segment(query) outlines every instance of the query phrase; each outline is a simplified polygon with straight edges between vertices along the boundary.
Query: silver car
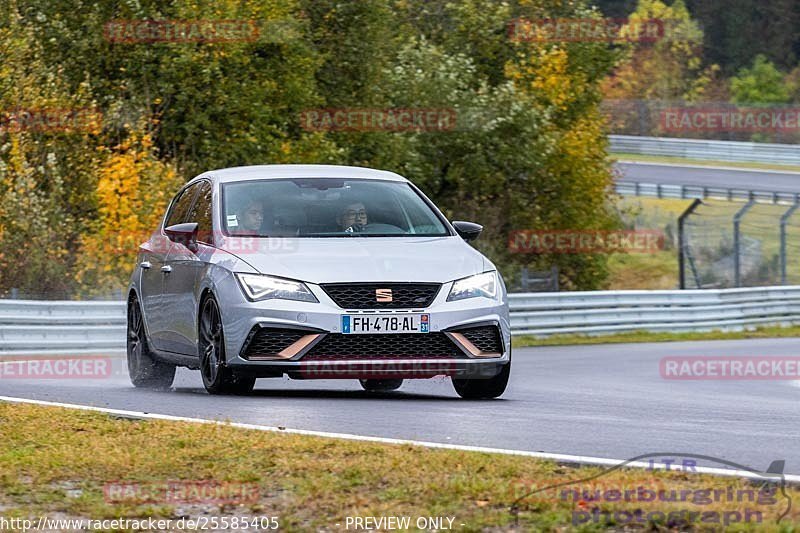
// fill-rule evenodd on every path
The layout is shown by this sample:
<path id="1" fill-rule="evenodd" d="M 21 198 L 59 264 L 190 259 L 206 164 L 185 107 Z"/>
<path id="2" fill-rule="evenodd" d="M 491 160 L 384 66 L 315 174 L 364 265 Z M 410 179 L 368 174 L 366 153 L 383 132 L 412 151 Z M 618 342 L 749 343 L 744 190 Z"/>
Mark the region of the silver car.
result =
<path id="1" fill-rule="evenodd" d="M 455 390 L 462 398 L 493 398 L 502 395 L 509 379 L 511 346 L 507 292 L 495 265 L 466 242 L 477 237 L 483 227 L 469 222 L 450 222 L 417 187 L 403 177 L 390 172 L 356 167 L 315 165 L 274 165 L 233 168 L 204 173 L 187 183 L 172 200 L 159 229 L 140 248 L 128 292 L 128 365 L 131 382 L 137 387 L 169 388 L 178 365 L 200 370 L 206 390 L 213 394 L 251 392 L 257 378 L 287 376 L 297 379 L 358 379 L 367 391 L 391 391 L 400 387 L 404 379 L 451 376 Z"/>

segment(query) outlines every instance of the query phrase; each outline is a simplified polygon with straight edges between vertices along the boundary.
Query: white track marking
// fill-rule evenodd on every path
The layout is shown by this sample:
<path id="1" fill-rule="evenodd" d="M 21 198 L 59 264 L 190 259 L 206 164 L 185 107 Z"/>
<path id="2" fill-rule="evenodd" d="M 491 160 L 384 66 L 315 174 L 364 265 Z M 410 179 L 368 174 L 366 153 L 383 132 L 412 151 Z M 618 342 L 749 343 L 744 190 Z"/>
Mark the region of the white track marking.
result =
<path id="1" fill-rule="evenodd" d="M 64 403 L 5 396 L 0 396 L 0 401 L 64 408 L 96 412 L 128 418 L 158 420 L 220 425 L 243 429 L 348 440 L 398 445 L 412 445 L 430 448 L 520 456 L 570 463 L 603 466 L 617 466 L 628 459 L 618 459 L 505 449 L 487 447 L 451 444 L 339 433 L 297 429 L 224 421 L 193 418 L 161 414 Z M 765 476 L 748 471 L 697 466 L 692 468 L 695 473 L 764 480 Z M 637 461 L 626 464 L 625 468 L 653 469 L 649 462 Z M 800 475 L 784 475 L 786 482 L 800 483 Z M 685 473 L 693 472 L 680 470 Z"/>

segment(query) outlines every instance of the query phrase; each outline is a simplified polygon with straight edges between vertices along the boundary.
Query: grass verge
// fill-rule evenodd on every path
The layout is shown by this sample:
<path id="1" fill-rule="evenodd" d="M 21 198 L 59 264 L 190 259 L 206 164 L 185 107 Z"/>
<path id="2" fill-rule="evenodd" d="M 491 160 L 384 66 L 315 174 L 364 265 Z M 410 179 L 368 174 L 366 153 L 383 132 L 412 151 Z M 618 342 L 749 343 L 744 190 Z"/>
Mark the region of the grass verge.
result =
<path id="1" fill-rule="evenodd" d="M 760 524 L 750 515 L 749 523 L 744 522 L 746 505 L 740 502 L 669 502 L 619 501 L 607 495 L 595 500 L 584 498 L 597 490 L 650 489 L 688 491 L 689 495 L 708 490 L 756 490 L 750 481 L 676 472 L 619 469 L 590 480 L 605 471 L 598 467 L 575 467 L 530 458 L 399 445 L 367 443 L 241 429 L 228 426 L 120 419 L 97 413 L 20 404 L 0 403 L 0 515 L 7 520 L 14 518 L 87 519 L 212 517 L 275 516 L 283 531 L 347 531 L 347 517 L 410 517 L 412 530 L 420 517 L 452 517 L 452 529 L 463 531 L 532 531 L 601 530 L 610 526 L 641 529 L 719 530 L 725 519 L 736 529 L 780 531 L 775 521 L 800 492 L 791 486 L 752 506 L 761 512 Z M 252 486 L 247 502 L 222 504 L 197 501 L 197 493 L 181 502 L 163 497 L 165 484 L 195 483 L 199 481 Z M 148 487 L 126 502 L 110 496 L 109 484 Z M 797 505 L 780 522 L 783 527 L 800 517 Z M 569 481 L 575 484 L 530 494 L 534 490 Z M 510 505 L 519 498 L 517 513 L 510 512 Z M 564 487 L 578 492 L 561 493 Z"/>
<path id="2" fill-rule="evenodd" d="M 724 161 L 704 160 L 667 156 L 654 156 L 638 154 L 622 153 L 610 153 L 611 158 L 616 161 L 629 161 L 642 162 L 665 163 L 695 166 L 712 166 L 762 170 L 774 170 L 792 172 L 800 171 L 800 166 L 792 165 L 773 164 L 753 162 L 736 162 Z"/>
<path id="3" fill-rule="evenodd" d="M 597 336 L 579 335 L 556 335 L 545 337 L 537 337 L 528 335 L 516 336 L 512 338 L 512 347 L 575 345 L 600 344 L 666 342 L 714 340 L 735 340 L 748 339 L 800 337 L 800 326 L 783 327 L 777 326 L 772 326 L 741 331 L 711 331 L 707 332 L 665 333 L 642 331 Z"/>
<path id="4" fill-rule="evenodd" d="M 678 262 L 674 251 L 670 250 L 649 254 L 611 254 L 608 260 L 609 278 L 608 290 L 632 290 L 643 289 L 648 290 L 673 289 L 677 288 L 679 276 L 678 269 Z"/>

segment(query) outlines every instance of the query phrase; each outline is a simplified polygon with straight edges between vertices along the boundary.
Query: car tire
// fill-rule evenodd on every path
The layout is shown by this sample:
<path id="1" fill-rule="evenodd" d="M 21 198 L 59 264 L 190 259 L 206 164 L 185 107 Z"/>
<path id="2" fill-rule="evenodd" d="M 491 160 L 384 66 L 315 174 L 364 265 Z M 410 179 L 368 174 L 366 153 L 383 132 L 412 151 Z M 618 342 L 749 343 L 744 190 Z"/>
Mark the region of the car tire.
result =
<path id="1" fill-rule="evenodd" d="M 209 296 L 203 300 L 198 324 L 199 340 L 198 344 L 200 364 L 200 369 L 204 386 L 208 393 L 216 395 L 223 394 L 246 394 L 251 392 L 257 379 L 252 376 L 242 375 L 232 370 L 226 365 L 224 335 L 220 311 L 217 303 L 213 296 Z"/>
<path id="2" fill-rule="evenodd" d="M 452 378 L 453 385 L 456 392 L 461 398 L 468 399 L 492 399 L 501 396 L 504 392 L 507 386 L 510 374 L 511 363 L 504 364 L 500 373 L 493 377 L 488 379 L 462 379 Z"/>
<path id="3" fill-rule="evenodd" d="M 142 312 L 136 295 L 131 295 L 127 307 L 127 339 L 126 346 L 128 371 L 130 379 L 133 385 L 138 388 L 161 390 L 170 388 L 174 380 L 176 365 L 157 360 L 149 349 L 146 336 Z"/>
<path id="4" fill-rule="evenodd" d="M 363 389 L 368 392 L 390 392 L 399 389 L 403 383 L 403 379 L 360 379 L 359 381 Z"/>

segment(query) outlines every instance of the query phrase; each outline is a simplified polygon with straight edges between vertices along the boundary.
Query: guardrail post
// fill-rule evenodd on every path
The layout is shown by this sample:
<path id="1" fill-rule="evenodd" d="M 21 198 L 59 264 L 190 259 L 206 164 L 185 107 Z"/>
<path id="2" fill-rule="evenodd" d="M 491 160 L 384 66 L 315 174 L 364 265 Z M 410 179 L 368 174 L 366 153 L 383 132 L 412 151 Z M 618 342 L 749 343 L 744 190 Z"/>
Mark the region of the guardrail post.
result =
<path id="1" fill-rule="evenodd" d="M 551 287 L 554 292 L 559 292 L 559 270 L 558 265 L 554 264 L 551 268 L 551 280 L 552 284 Z"/>
<path id="2" fill-rule="evenodd" d="M 646 103 L 641 100 L 637 100 L 637 110 L 639 131 L 638 135 L 645 135 L 649 134 L 650 130 L 649 126 L 650 118 L 650 113 Z"/>
<path id="3" fill-rule="evenodd" d="M 782 216 L 780 220 L 780 257 L 781 279 L 781 285 L 787 285 L 787 261 L 786 238 L 786 227 L 790 218 L 800 205 L 800 201 L 796 196 L 795 202 Z"/>
<path id="4" fill-rule="evenodd" d="M 740 222 L 743 217 L 755 203 L 754 199 L 751 197 L 747 204 L 740 209 L 734 216 L 733 220 L 734 242 L 734 286 L 737 288 L 741 286 L 741 282 L 740 239 Z"/>
<path id="5" fill-rule="evenodd" d="M 529 284 L 529 274 L 527 266 L 523 266 L 521 270 L 521 287 L 523 291 L 523 292 L 527 292 Z"/>
<path id="6" fill-rule="evenodd" d="M 691 215 L 702 202 L 700 199 L 695 199 L 692 203 L 678 218 L 678 250 L 680 289 L 686 289 L 685 274 L 685 261 L 684 257 L 687 244 L 685 238 L 685 231 L 684 224 L 687 217 Z"/>

